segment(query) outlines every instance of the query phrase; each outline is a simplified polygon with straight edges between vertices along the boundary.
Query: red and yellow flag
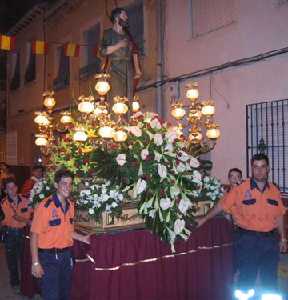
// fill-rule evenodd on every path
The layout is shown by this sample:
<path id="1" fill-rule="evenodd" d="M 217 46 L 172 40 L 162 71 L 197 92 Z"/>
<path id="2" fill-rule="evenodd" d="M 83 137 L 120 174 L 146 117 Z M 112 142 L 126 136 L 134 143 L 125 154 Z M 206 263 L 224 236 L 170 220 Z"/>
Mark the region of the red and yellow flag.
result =
<path id="1" fill-rule="evenodd" d="M 64 52 L 66 56 L 73 57 L 78 57 L 79 55 L 79 48 L 80 48 L 78 44 L 72 43 L 67 43 L 64 47 Z"/>
<path id="2" fill-rule="evenodd" d="M 0 49 L 3 50 L 9 51 L 15 49 L 15 37 L 3 35 L 0 34 Z"/>
<path id="3" fill-rule="evenodd" d="M 46 42 L 39 40 L 37 40 L 32 42 L 32 52 L 35 54 L 39 55 L 43 55 L 47 53 L 47 43 L 44 43 Z"/>

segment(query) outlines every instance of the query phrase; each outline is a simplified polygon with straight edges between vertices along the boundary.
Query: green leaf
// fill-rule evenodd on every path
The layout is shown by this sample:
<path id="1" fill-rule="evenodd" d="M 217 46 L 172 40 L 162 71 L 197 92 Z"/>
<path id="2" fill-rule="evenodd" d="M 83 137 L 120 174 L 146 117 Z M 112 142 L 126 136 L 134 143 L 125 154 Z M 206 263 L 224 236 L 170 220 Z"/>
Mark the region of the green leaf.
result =
<path id="1" fill-rule="evenodd" d="M 166 217 L 166 223 L 169 223 L 170 221 L 171 212 L 169 211 Z"/>
<path id="2" fill-rule="evenodd" d="M 164 219 L 163 218 L 162 211 L 160 208 L 158 211 L 159 218 L 162 223 Z"/>
<path id="3" fill-rule="evenodd" d="M 142 163 L 140 163 L 140 166 L 138 172 L 138 177 L 141 177 L 143 174 L 143 170 Z"/>

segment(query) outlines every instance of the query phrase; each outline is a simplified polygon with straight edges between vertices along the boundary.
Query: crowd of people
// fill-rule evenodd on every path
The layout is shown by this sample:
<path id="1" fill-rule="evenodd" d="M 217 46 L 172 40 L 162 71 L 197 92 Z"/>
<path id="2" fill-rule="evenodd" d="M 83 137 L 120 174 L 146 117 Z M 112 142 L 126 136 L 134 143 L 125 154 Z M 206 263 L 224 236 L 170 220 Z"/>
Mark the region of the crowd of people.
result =
<path id="1" fill-rule="evenodd" d="M 42 298 L 46 300 L 66 299 L 70 299 L 69 295 L 71 283 L 71 275 L 73 267 L 73 262 L 71 250 L 74 238 L 75 239 L 89 244 L 89 236 L 85 236 L 74 231 L 74 204 L 70 197 L 72 189 L 73 175 L 70 171 L 63 169 L 58 170 L 55 174 L 55 184 L 56 192 L 44 200 L 34 209 L 33 209 L 29 200 L 29 194 L 35 183 L 43 178 L 44 170 L 43 166 L 34 166 L 32 169 L 32 176 L 25 181 L 19 194 L 15 176 L 10 172 L 8 167 L 5 163 L 1 163 L 1 175 L 0 179 L 1 193 L 1 225 L 1 239 L 5 246 L 5 252 L 7 265 L 9 272 L 10 285 L 17 293 L 20 292 L 20 280 L 19 267 L 22 256 L 25 230 L 29 227 L 30 231 L 30 241 L 32 262 L 31 271 L 33 276 L 39 279 Z"/>
<path id="2" fill-rule="evenodd" d="M 4 239 L 7 265 L 9 270 L 11 286 L 18 291 L 20 281 L 18 268 L 23 244 L 25 226 L 30 226 L 30 240 L 32 263 L 31 270 L 33 276 L 39 279 L 43 299 L 69 299 L 73 261 L 71 254 L 73 238 L 89 244 L 89 236 L 84 236 L 75 232 L 73 228 L 74 212 L 74 205 L 70 198 L 73 180 L 73 175 L 69 170 L 61 169 L 55 173 L 54 181 L 56 192 L 44 200 L 33 210 L 28 199 L 30 191 L 35 183 L 43 178 L 44 170 L 43 166 L 34 166 L 30 178 L 25 181 L 19 193 L 15 177 L 10 171 L 6 164 L 1 163 L 1 215 L 2 239 Z M 235 271 L 238 275 L 235 285 L 244 291 L 255 286 L 257 275 L 260 280 L 263 288 L 271 290 L 277 289 L 277 267 L 279 259 L 279 252 L 287 252 L 287 239 L 284 224 L 285 207 L 282 202 L 280 191 L 276 185 L 268 181 L 269 169 L 269 158 L 263 154 L 255 154 L 251 161 L 252 177 L 245 180 L 242 179 L 242 171 L 237 168 L 230 169 L 228 173 L 228 184 L 224 186 L 226 195 L 204 216 L 197 219 L 199 227 L 215 216 L 221 213 L 229 214 L 231 222 L 234 228 L 234 249 Z"/>

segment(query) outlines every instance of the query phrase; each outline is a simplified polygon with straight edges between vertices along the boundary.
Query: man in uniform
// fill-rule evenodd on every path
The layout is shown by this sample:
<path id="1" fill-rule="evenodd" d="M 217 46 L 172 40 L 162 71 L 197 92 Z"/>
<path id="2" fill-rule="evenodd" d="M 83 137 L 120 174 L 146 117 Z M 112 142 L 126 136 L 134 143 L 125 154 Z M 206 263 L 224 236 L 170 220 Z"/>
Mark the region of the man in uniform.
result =
<path id="1" fill-rule="evenodd" d="M 29 206 L 28 200 L 17 193 L 18 189 L 14 178 L 6 178 L 3 182 L 3 186 L 5 190 L 7 196 L 1 201 L 1 206 L 4 216 L 2 223 L 4 229 L 5 237 L 4 242 L 5 244 L 6 258 L 10 276 L 10 283 L 12 287 L 18 290 L 20 282 L 19 278 L 18 265 L 21 257 L 22 251 L 24 233 L 23 229 L 30 220 L 31 218 L 32 210 Z"/>
<path id="2" fill-rule="evenodd" d="M 254 287 L 258 271 L 259 272 L 262 288 L 269 290 L 273 290 L 277 289 L 277 270 L 279 258 L 279 251 L 283 252 L 287 251 L 287 238 L 284 227 L 284 219 L 285 209 L 283 205 L 279 189 L 272 183 L 268 182 L 269 165 L 269 161 L 267 156 L 263 154 L 255 154 L 251 160 L 252 178 L 247 180 L 235 187 L 221 199 L 217 205 L 204 217 L 198 220 L 198 225 L 200 226 L 223 210 L 231 214 L 236 225 L 235 241 L 236 257 L 236 263 L 239 273 L 237 287 L 242 290 L 247 290 Z"/>
<path id="3" fill-rule="evenodd" d="M 73 238 L 84 242 L 89 243 L 89 237 L 75 233 L 73 224 L 74 214 L 74 205 L 70 198 L 71 190 L 72 192 L 73 175 L 69 170 L 61 169 L 56 172 L 54 177 L 56 193 L 45 199 L 41 202 L 35 210 L 32 223 L 30 243 L 32 260 L 32 275 L 40 279 L 41 293 L 44 300 L 70 300 L 70 291 L 73 262 L 71 254 L 71 248 L 73 244 Z"/>
<path id="4" fill-rule="evenodd" d="M 29 198 L 30 194 L 30 192 L 35 184 L 36 183 L 42 180 L 43 180 L 44 171 L 44 167 L 41 165 L 34 165 L 32 169 L 32 173 L 30 178 L 26 180 L 25 181 L 23 185 L 21 190 L 21 194 L 28 198 Z"/>

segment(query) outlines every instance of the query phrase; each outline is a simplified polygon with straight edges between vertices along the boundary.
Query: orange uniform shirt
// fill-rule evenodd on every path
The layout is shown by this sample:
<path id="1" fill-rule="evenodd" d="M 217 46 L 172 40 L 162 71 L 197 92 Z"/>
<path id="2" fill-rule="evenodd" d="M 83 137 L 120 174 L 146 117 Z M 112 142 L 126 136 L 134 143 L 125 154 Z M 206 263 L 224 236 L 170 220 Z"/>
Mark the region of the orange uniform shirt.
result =
<path id="1" fill-rule="evenodd" d="M 22 228 L 26 226 L 26 223 L 24 222 L 17 221 L 14 217 L 15 213 L 16 214 L 24 218 L 28 221 L 30 220 L 32 213 L 32 209 L 29 205 L 29 200 L 20 195 L 18 195 L 18 202 L 16 205 L 12 200 L 11 201 L 7 195 L 3 200 L 2 199 L 1 205 L 4 215 L 5 216 L 3 222 L 2 220 L 2 225 L 4 225 L 13 228 Z"/>
<path id="2" fill-rule="evenodd" d="M 66 203 L 66 210 L 64 213 L 61 203 L 56 194 L 55 194 L 40 202 L 40 203 L 35 210 L 31 228 L 31 232 L 38 234 L 38 248 L 45 249 L 58 248 L 63 249 L 61 248 L 69 247 L 73 245 L 73 240 L 72 236 L 74 229 L 73 221 L 74 219 L 74 205 L 71 201 L 67 200 Z"/>
<path id="3" fill-rule="evenodd" d="M 253 179 L 248 179 L 238 186 L 234 188 L 220 200 L 220 205 L 224 210 L 232 215 L 235 223 L 240 227 L 248 230 L 252 230 L 262 232 L 269 232 L 277 227 L 277 221 L 280 216 L 284 215 L 285 211 L 284 205 L 283 205 L 279 189 L 273 183 L 267 183 L 267 184 L 263 192 L 258 190 L 256 183 Z"/>

